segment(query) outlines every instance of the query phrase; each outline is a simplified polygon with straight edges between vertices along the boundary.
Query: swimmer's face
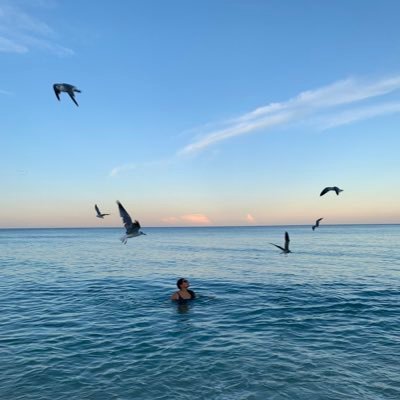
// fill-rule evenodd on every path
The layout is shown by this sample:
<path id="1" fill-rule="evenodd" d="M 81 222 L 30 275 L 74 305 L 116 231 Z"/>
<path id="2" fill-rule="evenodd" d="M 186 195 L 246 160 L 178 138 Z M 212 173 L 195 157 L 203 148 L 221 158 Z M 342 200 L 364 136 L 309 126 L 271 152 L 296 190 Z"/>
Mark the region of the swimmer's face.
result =
<path id="1" fill-rule="evenodd" d="M 186 288 L 188 288 L 190 285 L 189 281 L 185 279 L 183 279 L 182 282 L 181 287 Z"/>

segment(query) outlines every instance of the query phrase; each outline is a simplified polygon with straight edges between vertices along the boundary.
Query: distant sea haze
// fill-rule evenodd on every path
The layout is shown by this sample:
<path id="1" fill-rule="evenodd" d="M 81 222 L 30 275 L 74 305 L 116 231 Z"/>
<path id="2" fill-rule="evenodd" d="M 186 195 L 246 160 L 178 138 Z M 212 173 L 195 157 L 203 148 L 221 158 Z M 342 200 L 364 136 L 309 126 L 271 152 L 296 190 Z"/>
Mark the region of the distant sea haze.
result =
<path id="1" fill-rule="evenodd" d="M 271 399 L 400 399 L 398 364 L 400 353 L 399 331 L 400 281 L 400 225 L 330 225 L 322 223 L 314 231 L 308 226 L 232 227 L 202 228 L 146 228 L 147 235 L 130 239 L 125 246 L 119 241 L 124 228 L 86 229 L 0 229 L 0 236 L 0 373 L 0 399 L 55 399 L 252 399 L 260 400 Z M 179 277 L 186 277 L 199 298 L 186 304 L 178 305 L 169 300 Z M 285 230 L 290 234 L 290 254 L 283 254 L 269 243 L 283 244 Z"/>

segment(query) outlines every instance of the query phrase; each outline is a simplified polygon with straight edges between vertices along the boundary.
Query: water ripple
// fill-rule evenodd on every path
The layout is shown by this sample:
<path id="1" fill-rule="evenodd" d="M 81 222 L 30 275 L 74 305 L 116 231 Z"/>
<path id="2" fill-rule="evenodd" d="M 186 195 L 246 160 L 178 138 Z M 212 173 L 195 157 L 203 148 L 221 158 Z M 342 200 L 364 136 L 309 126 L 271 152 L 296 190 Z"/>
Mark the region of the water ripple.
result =
<path id="1" fill-rule="evenodd" d="M 40 234 L 24 231 L 21 235 L 29 244 L 27 249 L 14 231 L 1 235 L 0 270 L 0 352 L 1 356 L 0 399 L 65 399 L 210 399 L 214 400 L 317 399 L 400 399 L 398 372 L 400 319 L 399 315 L 400 295 L 398 254 L 389 261 L 385 247 L 391 244 L 388 234 L 381 242 L 382 226 L 369 235 L 355 227 L 353 233 L 329 227 L 323 234 L 329 237 L 330 248 L 326 249 L 315 243 L 310 233 L 299 228 L 292 236 L 309 250 L 285 257 L 264 246 L 277 234 L 277 229 L 231 230 L 191 231 L 167 230 L 168 235 L 154 229 L 152 243 L 137 240 L 133 246 L 122 246 L 114 238 L 115 230 L 96 231 L 84 230 L 60 232 L 49 230 Z M 169 301 L 176 277 L 189 276 L 199 297 L 192 303 L 177 305 Z M 352 236 L 363 235 L 366 243 L 354 249 L 339 245 L 340 239 L 353 243 Z M 392 228 L 395 240 L 399 237 L 399 229 Z"/>

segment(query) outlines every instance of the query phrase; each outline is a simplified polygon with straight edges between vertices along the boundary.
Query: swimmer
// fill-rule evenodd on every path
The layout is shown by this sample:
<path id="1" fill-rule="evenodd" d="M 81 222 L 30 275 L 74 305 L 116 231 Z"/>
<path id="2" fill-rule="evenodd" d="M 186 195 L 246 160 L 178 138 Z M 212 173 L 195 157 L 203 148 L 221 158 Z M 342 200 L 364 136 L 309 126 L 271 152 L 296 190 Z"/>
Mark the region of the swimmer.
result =
<path id="1" fill-rule="evenodd" d="M 176 292 L 171 296 L 171 300 L 180 302 L 184 302 L 187 300 L 195 299 L 196 297 L 195 292 L 189 289 L 190 284 L 188 280 L 184 278 L 179 278 L 176 284 L 179 290 Z"/>

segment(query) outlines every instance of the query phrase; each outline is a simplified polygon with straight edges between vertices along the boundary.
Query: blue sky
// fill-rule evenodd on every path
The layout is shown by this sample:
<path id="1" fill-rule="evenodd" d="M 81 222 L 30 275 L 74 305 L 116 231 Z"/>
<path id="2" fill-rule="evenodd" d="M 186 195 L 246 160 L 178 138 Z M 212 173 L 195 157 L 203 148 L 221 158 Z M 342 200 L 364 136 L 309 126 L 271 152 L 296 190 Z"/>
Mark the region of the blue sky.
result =
<path id="1" fill-rule="evenodd" d="M 310 224 L 324 216 L 324 223 L 400 223 L 400 189 L 399 180 L 400 116 L 400 2 L 357 0 L 328 2 L 299 0 L 183 0 L 115 1 L 0 0 L 0 184 L 0 227 L 121 226 L 115 201 L 120 200 L 132 217 L 140 220 L 142 226 L 253 225 Z M 75 84 L 83 92 L 76 95 L 79 108 L 63 93 L 59 103 L 51 88 L 56 81 Z M 321 189 L 334 184 L 345 190 L 338 196 L 332 193 L 319 197 Z M 113 214 L 104 220 L 95 219 L 94 203 L 104 212 Z"/>

